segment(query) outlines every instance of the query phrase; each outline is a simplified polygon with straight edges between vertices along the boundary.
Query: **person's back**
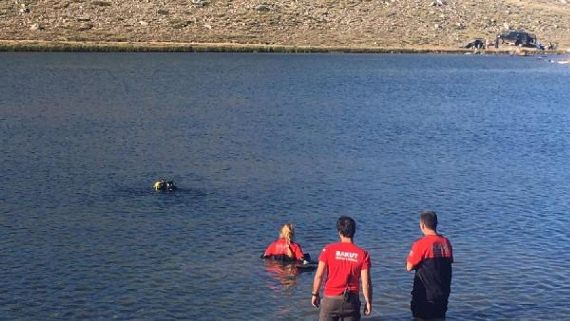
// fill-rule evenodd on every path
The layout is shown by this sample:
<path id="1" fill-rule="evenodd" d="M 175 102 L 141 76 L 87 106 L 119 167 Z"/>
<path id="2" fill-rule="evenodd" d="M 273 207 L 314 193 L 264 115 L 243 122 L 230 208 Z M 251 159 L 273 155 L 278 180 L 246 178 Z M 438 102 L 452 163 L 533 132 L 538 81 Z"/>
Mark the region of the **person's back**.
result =
<path id="1" fill-rule="evenodd" d="M 445 317 L 451 288 L 453 253 L 451 244 L 447 238 L 441 235 L 436 233 L 437 217 L 435 212 L 427 211 L 421 214 L 420 228 L 425 236 L 414 242 L 407 260 L 407 271 L 415 270 L 414 280 L 412 294 L 411 309 L 414 317 L 418 317 L 426 319 Z"/>
<path id="2" fill-rule="evenodd" d="M 327 279 L 324 294 L 326 296 L 333 296 L 343 294 L 344 291 L 359 293 L 359 286 L 360 273 L 355 273 L 367 268 L 369 264 L 369 255 L 365 250 L 352 243 L 338 242 L 327 245 L 324 249 L 319 259 L 327 265 Z"/>
<path id="3" fill-rule="evenodd" d="M 337 229 L 339 234 L 340 242 L 329 244 L 323 250 L 319 258 L 319 262 L 313 283 L 313 291 L 311 301 L 312 305 L 321 308 L 319 321 L 356 321 L 360 320 L 360 303 L 359 293 L 361 281 L 365 304 L 364 315 L 370 314 L 372 309 L 372 285 L 369 271 L 370 267 L 370 258 L 367 252 L 353 243 L 353 239 L 356 228 L 356 222 L 351 217 L 341 216 L 337 222 Z M 326 278 L 322 305 L 319 291 L 325 274 Z"/>
<path id="4" fill-rule="evenodd" d="M 430 302 L 447 302 L 450 292 L 450 287 L 452 275 L 452 266 L 451 246 L 448 239 L 440 235 L 426 236 L 417 241 L 413 250 L 414 254 L 407 259 L 413 264 L 417 265 L 412 293 L 413 297 Z"/>
<path id="5" fill-rule="evenodd" d="M 294 235 L 294 228 L 292 224 L 286 224 L 282 226 L 279 236 L 279 239 L 271 243 L 267 248 L 264 253 L 263 258 L 272 258 L 280 260 L 289 261 L 287 260 L 296 261 L 302 261 L 304 258 L 304 254 L 302 249 L 300 245 L 293 241 Z"/>

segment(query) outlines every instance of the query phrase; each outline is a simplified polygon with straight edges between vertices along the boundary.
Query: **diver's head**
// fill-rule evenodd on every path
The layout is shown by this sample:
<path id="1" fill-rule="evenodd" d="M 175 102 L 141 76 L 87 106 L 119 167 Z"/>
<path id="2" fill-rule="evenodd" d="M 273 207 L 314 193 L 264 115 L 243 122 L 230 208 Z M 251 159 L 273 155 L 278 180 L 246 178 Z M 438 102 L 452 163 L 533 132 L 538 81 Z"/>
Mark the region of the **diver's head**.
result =
<path id="1" fill-rule="evenodd" d="M 159 180 L 155 182 L 153 186 L 155 190 L 159 191 L 164 189 L 165 188 L 165 184 L 164 180 Z"/>

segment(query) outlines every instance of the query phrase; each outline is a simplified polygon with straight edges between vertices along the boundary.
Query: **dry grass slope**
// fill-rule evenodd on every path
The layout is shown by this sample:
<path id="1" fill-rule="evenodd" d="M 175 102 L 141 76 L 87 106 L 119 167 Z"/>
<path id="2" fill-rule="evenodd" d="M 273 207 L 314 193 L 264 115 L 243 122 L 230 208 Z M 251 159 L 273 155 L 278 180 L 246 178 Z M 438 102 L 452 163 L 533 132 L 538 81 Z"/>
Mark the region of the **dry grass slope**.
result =
<path id="1" fill-rule="evenodd" d="M 0 2 L 0 39 L 69 42 L 118 42 L 139 43 L 156 42 L 206 44 L 226 44 L 230 47 L 253 44 L 287 48 L 293 47 L 360 48 L 405 48 L 419 50 L 426 48 L 456 48 L 471 37 L 485 37 L 491 39 L 505 28 L 524 28 L 536 34 L 543 43 L 553 42 L 564 48 L 570 47 L 570 0 L 500 0 L 496 1 L 468 0 L 277 0 L 270 1 L 252 0 L 6 0 Z"/>

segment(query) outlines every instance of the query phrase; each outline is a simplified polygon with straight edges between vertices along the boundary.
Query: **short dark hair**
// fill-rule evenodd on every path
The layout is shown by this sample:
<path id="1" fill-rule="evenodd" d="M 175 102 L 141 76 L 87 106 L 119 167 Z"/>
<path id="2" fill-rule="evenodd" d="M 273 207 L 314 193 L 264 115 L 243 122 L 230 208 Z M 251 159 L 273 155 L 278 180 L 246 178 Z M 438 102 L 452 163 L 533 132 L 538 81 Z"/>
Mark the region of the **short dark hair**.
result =
<path id="1" fill-rule="evenodd" d="M 341 216 L 337 221 L 337 229 L 340 234 L 345 237 L 353 238 L 356 230 L 356 225 L 355 221 L 351 217 L 345 216 Z"/>
<path id="2" fill-rule="evenodd" d="M 438 222 L 437 215 L 435 211 L 429 210 L 424 210 L 420 215 L 420 221 L 424 224 L 426 228 L 433 230 L 436 230 Z"/>

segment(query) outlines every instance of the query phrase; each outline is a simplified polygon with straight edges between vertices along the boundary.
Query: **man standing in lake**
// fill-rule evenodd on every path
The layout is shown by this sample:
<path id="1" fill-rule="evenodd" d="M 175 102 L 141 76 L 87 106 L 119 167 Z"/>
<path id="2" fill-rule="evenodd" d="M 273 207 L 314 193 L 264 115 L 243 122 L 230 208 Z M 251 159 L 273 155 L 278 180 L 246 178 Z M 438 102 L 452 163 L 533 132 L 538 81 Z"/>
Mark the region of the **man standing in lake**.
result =
<path id="1" fill-rule="evenodd" d="M 339 234 L 340 242 L 329 244 L 323 249 L 319 258 L 319 264 L 314 278 L 311 303 L 318 308 L 320 304 L 320 289 L 323 277 L 326 273 L 327 278 L 324 288 L 324 294 L 319 317 L 319 321 L 357 321 L 361 319 L 360 311 L 359 284 L 361 280 L 365 303 L 364 314 L 369 315 L 372 310 L 372 285 L 369 271 L 370 265 L 370 258 L 367 252 L 353 243 L 353 239 L 356 229 L 356 223 L 351 217 L 341 216 L 337 221 L 337 230 Z"/>
<path id="2" fill-rule="evenodd" d="M 447 238 L 437 233 L 437 216 L 435 212 L 431 211 L 423 211 L 420 216 L 420 228 L 424 236 L 414 243 L 407 259 L 406 266 L 407 271 L 415 270 L 415 274 L 412 293 L 411 308 L 414 318 L 429 319 L 444 319 L 447 309 L 452 273 L 453 254 L 451 244 Z"/>

